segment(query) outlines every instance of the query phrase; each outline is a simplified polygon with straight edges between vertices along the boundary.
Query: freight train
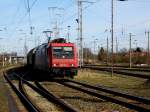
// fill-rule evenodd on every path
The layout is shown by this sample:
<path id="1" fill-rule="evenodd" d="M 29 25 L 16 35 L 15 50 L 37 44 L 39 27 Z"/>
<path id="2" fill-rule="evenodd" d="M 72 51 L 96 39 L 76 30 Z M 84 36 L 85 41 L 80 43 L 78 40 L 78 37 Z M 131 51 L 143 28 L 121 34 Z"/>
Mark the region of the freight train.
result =
<path id="1" fill-rule="evenodd" d="M 29 51 L 29 53 L 27 55 L 27 65 L 33 68 L 34 69 L 36 69 L 49 72 L 50 74 L 51 75 L 59 77 L 69 77 L 73 78 L 76 74 L 77 75 L 78 62 L 77 51 L 75 44 L 73 43 L 65 42 L 67 41 L 63 38 L 57 38 L 59 39 L 55 39 L 47 43 L 45 43 L 37 47 L 36 47 Z"/>

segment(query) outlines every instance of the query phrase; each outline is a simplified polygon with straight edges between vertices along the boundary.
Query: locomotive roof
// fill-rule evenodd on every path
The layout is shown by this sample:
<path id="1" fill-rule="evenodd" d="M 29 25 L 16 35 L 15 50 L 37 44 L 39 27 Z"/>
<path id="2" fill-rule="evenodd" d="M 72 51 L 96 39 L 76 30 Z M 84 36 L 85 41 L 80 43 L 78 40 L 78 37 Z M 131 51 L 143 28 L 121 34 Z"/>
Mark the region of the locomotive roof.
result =
<path id="1" fill-rule="evenodd" d="M 44 43 L 30 50 L 29 52 L 31 52 L 35 53 L 35 51 L 39 49 L 44 46 L 50 47 L 48 46 L 51 44 L 63 44 L 61 43 L 67 44 L 74 44 L 69 42 L 69 43 L 66 42 L 66 39 L 62 38 L 58 38 L 56 39 L 55 39 L 51 41 L 48 43 Z"/>
<path id="2" fill-rule="evenodd" d="M 52 43 L 66 43 L 66 39 L 62 38 L 59 38 L 55 39 L 49 42 Z"/>

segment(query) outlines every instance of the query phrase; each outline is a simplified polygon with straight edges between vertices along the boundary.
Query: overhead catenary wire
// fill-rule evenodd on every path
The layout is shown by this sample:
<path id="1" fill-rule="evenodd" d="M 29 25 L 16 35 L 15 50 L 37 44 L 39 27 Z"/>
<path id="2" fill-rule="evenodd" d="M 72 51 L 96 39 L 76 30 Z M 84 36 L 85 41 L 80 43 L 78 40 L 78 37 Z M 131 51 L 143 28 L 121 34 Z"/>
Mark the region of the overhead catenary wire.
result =
<path id="1" fill-rule="evenodd" d="M 93 5 L 94 4 L 90 4 L 89 7 Z M 25 19 L 20 20 L 23 21 Z M 34 0 L 36 1 L 38 0 Z M 87 5 L 86 7 L 88 7 Z M 31 4 L 31 6 L 32 6 L 32 5 Z M 84 9 L 84 8 L 83 7 L 83 9 Z M 28 15 L 27 14 L 27 16 L 28 16 Z M 23 18 L 24 18 L 24 17 L 23 16 Z M 71 19 L 71 18 L 70 17 L 70 19 Z"/>
<path id="2" fill-rule="evenodd" d="M 22 2 L 22 0 L 19 0 L 19 2 L 16 9 L 15 13 L 13 14 L 13 18 L 10 24 L 13 24 L 14 23 L 17 16 L 20 10 Z"/>
<path id="3" fill-rule="evenodd" d="M 27 0 L 27 8 L 28 14 L 29 24 L 31 32 L 32 35 L 32 31 L 31 18 L 30 5 L 30 4 L 29 0 Z"/>
<path id="4" fill-rule="evenodd" d="M 68 20 L 69 20 L 76 16 L 77 14 L 78 16 L 78 12 L 75 13 L 65 19 L 64 20 L 61 24 L 65 24 L 63 23 L 68 22 Z M 95 2 L 87 6 L 82 9 L 84 11 L 88 8 L 92 6 L 98 2 L 102 1 L 100 0 L 96 0 Z"/>
<path id="5" fill-rule="evenodd" d="M 20 18 L 16 25 L 17 27 L 20 26 L 20 25 L 26 16 L 28 15 L 29 11 L 28 9 L 25 14 Z M 31 5 L 30 7 L 30 11 L 31 11 L 33 7 L 37 1 L 38 0 L 34 0 Z M 13 33 L 11 35 L 12 37 L 17 29 L 16 27 L 13 31 Z M 27 9 L 26 4 L 24 1 L 25 8 Z"/>
<path id="6" fill-rule="evenodd" d="M 26 10 L 28 10 L 28 6 L 27 5 L 26 0 L 24 0 L 24 6 Z"/>
<path id="7" fill-rule="evenodd" d="M 22 19 L 19 19 L 17 26 L 21 24 L 25 17 L 28 15 L 29 11 L 28 9 L 27 12 L 20 18 Z M 30 8 L 30 12 L 31 11 L 33 7 L 37 1 L 38 0 L 33 0 L 35 1 L 31 4 Z"/>

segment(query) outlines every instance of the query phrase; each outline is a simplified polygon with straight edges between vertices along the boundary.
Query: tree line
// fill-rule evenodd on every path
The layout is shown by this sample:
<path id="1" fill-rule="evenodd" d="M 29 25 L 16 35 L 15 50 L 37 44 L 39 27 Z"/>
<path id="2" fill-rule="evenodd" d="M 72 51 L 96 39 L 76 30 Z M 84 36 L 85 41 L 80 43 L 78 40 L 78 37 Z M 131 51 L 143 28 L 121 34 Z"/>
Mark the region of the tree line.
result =
<path id="1" fill-rule="evenodd" d="M 112 55 L 111 51 L 108 51 L 102 47 L 98 50 L 98 52 L 99 53 L 95 54 L 88 48 L 83 48 L 83 51 L 84 63 L 94 63 L 92 64 L 96 63 L 107 64 L 111 64 L 112 56 Z M 139 65 L 143 64 L 144 65 L 148 65 L 150 61 L 150 58 L 148 52 L 142 48 L 138 47 L 136 48 L 135 48 L 131 50 L 132 62 L 133 65 Z M 125 49 L 127 48 L 122 48 L 124 49 L 121 49 L 117 52 L 113 53 L 114 61 L 114 63 L 118 64 L 122 64 L 127 65 L 129 64 L 129 50 Z"/>

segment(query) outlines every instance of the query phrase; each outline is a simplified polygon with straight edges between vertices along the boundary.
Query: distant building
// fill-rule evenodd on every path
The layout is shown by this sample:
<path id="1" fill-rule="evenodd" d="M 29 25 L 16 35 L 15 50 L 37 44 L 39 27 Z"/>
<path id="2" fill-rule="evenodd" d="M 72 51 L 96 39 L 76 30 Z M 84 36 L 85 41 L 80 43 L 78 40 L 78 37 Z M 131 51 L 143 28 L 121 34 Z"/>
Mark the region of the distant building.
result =
<path id="1" fill-rule="evenodd" d="M 0 56 L 0 65 L 4 65 L 3 66 L 7 64 L 11 64 L 24 63 L 24 57 L 20 56 L 17 56 L 17 52 L 13 52 L 11 53 L 1 53 Z"/>

